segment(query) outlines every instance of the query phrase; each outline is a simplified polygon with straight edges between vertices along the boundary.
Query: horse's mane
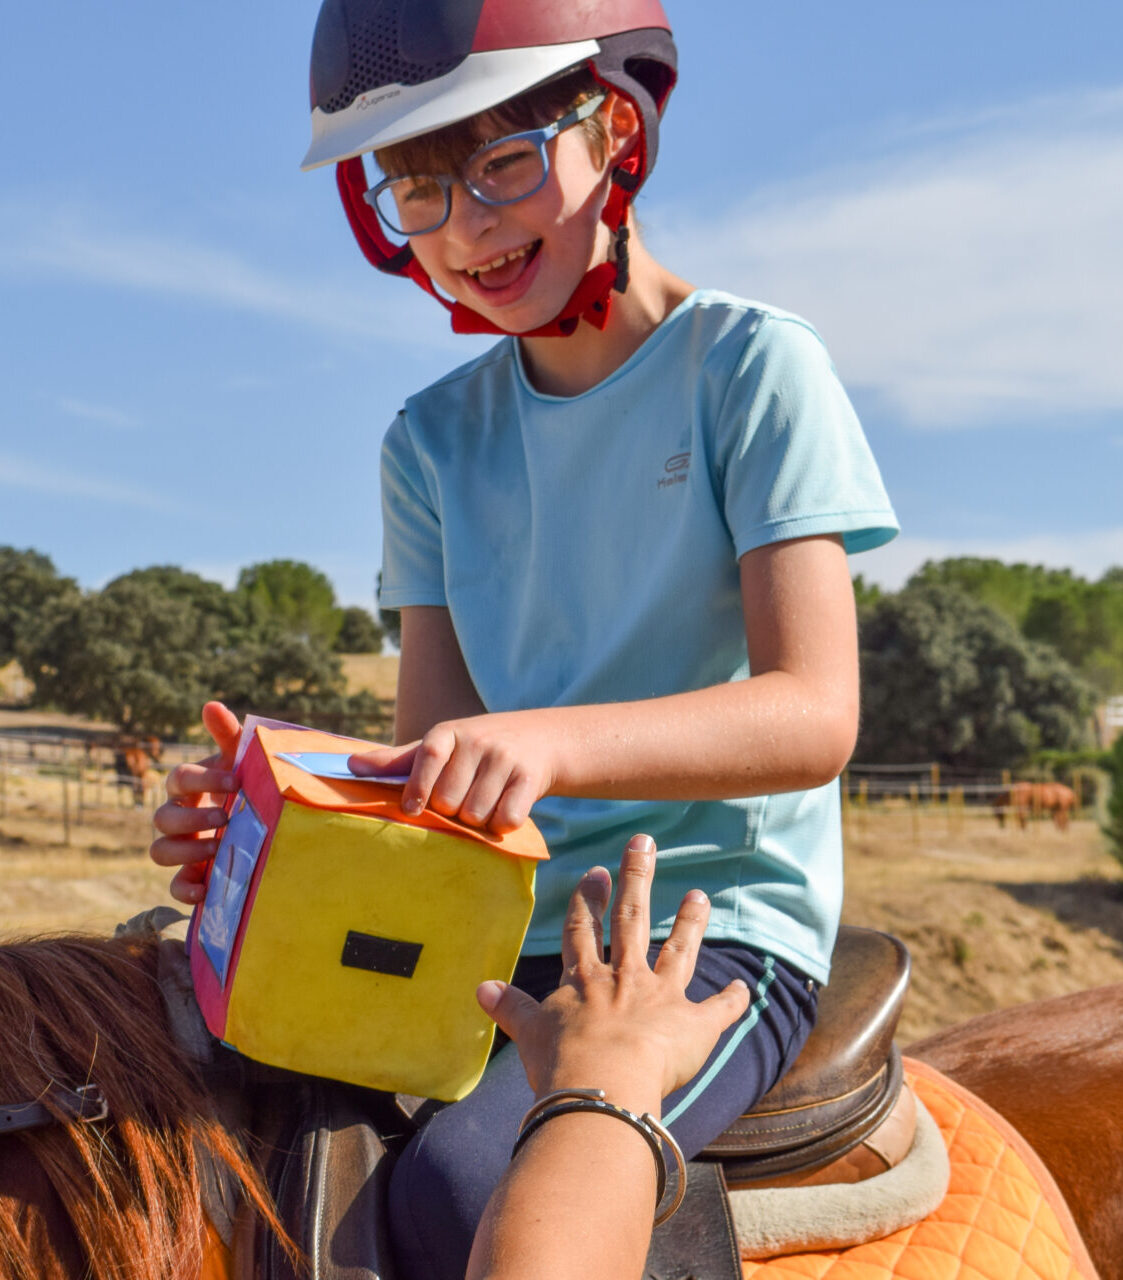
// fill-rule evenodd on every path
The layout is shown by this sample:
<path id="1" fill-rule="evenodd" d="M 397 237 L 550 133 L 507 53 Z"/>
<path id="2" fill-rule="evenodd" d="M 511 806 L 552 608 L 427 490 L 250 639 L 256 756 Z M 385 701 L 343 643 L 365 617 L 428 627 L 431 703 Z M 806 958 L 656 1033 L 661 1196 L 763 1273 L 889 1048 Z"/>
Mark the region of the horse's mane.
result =
<path id="1" fill-rule="evenodd" d="M 0 1156 L 16 1157 L 23 1170 L 18 1191 L 0 1176 L 0 1274 L 13 1280 L 44 1280 L 80 1274 L 95 1280 L 199 1280 L 208 1228 L 200 1200 L 200 1179 L 207 1161 L 231 1174 L 248 1204 L 284 1237 L 262 1182 L 242 1147 L 221 1125 L 195 1068 L 180 1055 L 169 1033 L 156 980 L 155 936 L 110 939 L 72 935 L 23 939 L 0 946 L 0 1104 L 39 1100 L 60 1119 L 57 1124 L 0 1137 Z M 69 1117 L 52 1095 L 52 1088 L 76 1089 L 94 1081 L 108 1103 L 109 1119 L 88 1124 Z M 68 1238 L 59 1241 L 60 1203 L 69 1222 Z"/>

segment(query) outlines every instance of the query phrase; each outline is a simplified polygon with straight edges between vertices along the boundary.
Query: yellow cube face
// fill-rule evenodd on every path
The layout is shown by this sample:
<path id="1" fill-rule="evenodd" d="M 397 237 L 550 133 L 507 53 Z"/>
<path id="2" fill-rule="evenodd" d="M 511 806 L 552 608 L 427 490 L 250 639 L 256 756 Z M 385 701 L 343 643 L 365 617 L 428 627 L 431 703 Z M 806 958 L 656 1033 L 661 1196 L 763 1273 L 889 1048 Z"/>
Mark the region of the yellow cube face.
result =
<path id="1" fill-rule="evenodd" d="M 367 816 L 328 812 L 286 802 L 275 832 L 239 956 L 230 998 L 225 1039 L 249 1057 L 294 1070 L 378 1088 L 452 1101 L 468 1094 L 483 1073 L 494 1035 L 494 1025 L 478 1007 L 474 992 L 481 980 L 511 977 L 532 910 L 534 861 L 505 855 L 456 836 Z"/>

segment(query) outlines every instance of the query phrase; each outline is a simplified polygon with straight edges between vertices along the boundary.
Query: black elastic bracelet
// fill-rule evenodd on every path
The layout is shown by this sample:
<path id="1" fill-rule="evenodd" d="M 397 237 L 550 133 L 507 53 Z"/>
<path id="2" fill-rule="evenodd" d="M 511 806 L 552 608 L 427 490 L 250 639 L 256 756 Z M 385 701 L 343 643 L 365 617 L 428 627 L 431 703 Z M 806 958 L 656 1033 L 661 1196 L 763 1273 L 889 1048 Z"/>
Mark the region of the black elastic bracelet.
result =
<path id="1" fill-rule="evenodd" d="M 655 1158 L 657 1171 L 656 1226 L 668 1220 L 680 1207 L 686 1191 L 686 1169 L 683 1154 L 672 1134 L 649 1113 L 640 1116 L 626 1109 L 607 1102 L 603 1090 L 573 1089 L 550 1094 L 533 1105 L 524 1117 L 511 1154 L 512 1160 L 532 1133 L 549 1120 L 557 1116 L 578 1112 L 597 1112 L 617 1117 L 637 1130 L 645 1139 Z M 661 1214 L 657 1213 L 667 1186 L 668 1170 L 661 1143 L 668 1145 L 674 1156 L 678 1173 L 678 1182 L 670 1206 Z"/>

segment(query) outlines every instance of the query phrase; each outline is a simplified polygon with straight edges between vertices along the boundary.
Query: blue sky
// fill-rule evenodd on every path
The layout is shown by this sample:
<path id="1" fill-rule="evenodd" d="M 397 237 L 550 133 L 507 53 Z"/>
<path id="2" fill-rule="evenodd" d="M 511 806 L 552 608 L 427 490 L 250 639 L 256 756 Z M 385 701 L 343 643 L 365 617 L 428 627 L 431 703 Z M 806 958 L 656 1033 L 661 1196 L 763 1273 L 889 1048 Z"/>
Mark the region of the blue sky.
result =
<path id="1" fill-rule="evenodd" d="M 307 138 L 307 57 L 317 6 L 312 0 L 199 0 L 190 6 L 38 0 L 7 13 L 0 62 L 8 102 L 0 199 L 0 543 L 36 547 L 89 587 L 142 564 L 177 563 L 230 583 L 241 565 L 277 557 L 303 558 L 329 573 L 343 602 L 369 605 L 380 553 L 376 457 L 383 428 L 409 392 L 482 348 L 450 334 L 442 311 L 409 284 L 377 278 L 351 244 L 329 172 L 299 173 Z M 872 440 L 905 532 L 891 547 L 854 560 L 854 568 L 893 588 L 928 556 L 989 555 L 1070 567 L 1090 577 L 1123 560 L 1123 15 L 1117 0 L 769 4 L 743 0 L 664 0 L 680 46 L 681 77 L 664 126 L 659 165 L 639 204 L 649 243 L 680 275 L 801 312 L 822 331 Z"/>

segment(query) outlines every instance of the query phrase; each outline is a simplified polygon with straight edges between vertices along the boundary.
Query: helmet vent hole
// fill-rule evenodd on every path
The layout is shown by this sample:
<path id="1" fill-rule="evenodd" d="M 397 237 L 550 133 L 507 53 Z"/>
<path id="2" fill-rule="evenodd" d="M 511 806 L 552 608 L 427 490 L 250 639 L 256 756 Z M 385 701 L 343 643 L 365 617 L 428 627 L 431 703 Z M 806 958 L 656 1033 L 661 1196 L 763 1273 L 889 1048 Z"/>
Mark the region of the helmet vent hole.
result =
<path id="1" fill-rule="evenodd" d="M 402 56 L 398 37 L 398 14 L 392 7 L 389 11 L 381 9 L 370 17 L 353 23 L 349 33 L 350 73 L 339 92 L 318 105 L 328 114 L 343 110 L 350 106 L 358 96 L 374 88 L 397 84 L 409 86 L 424 83 L 447 74 L 463 61 L 463 56 L 422 63 L 411 62 Z"/>

